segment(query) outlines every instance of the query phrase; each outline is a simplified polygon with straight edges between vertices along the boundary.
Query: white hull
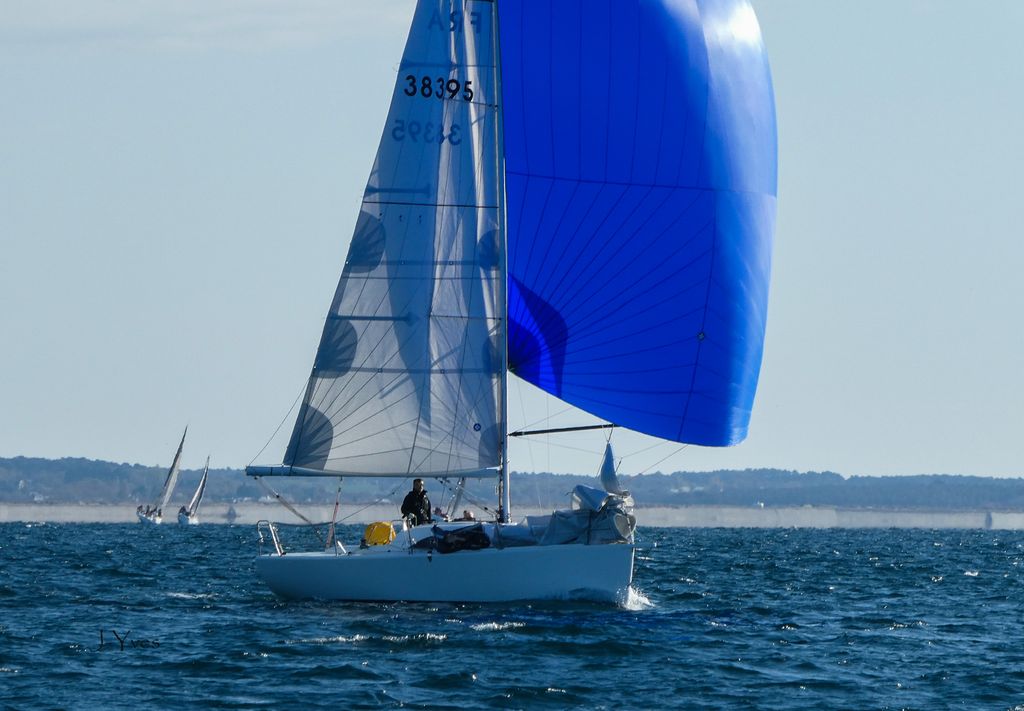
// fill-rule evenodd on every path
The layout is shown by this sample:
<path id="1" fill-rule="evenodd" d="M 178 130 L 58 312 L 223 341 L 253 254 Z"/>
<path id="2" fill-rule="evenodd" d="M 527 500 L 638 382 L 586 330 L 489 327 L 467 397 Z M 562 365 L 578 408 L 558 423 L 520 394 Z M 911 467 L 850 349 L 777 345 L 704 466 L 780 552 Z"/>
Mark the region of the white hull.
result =
<path id="1" fill-rule="evenodd" d="M 199 522 L 197 516 L 191 516 L 184 514 L 179 513 L 177 517 L 179 525 L 197 525 Z"/>
<path id="2" fill-rule="evenodd" d="M 154 514 L 148 515 L 148 516 L 142 513 L 137 513 L 137 516 L 140 522 L 145 525 L 158 525 L 162 523 L 162 517 Z"/>
<path id="3" fill-rule="evenodd" d="M 625 602 L 632 579 L 634 548 L 631 544 L 584 545 L 572 544 L 466 550 L 445 554 L 387 546 L 364 549 L 337 555 L 332 552 L 269 554 L 256 558 L 256 570 L 273 592 L 285 598 L 366 601 L 484 602 L 575 599 Z"/>

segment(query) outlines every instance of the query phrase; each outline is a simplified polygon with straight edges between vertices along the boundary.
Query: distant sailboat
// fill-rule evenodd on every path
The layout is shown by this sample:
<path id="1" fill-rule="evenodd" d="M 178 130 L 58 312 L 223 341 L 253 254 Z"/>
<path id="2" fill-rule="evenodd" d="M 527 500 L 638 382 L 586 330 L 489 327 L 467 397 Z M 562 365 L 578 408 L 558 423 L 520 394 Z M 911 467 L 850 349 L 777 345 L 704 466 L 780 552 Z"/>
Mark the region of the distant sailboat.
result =
<path id="1" fill-rule="evenodd" d="M 189 504 L 180 508 L 178 512 L 178 523 L 184 525 L 194 525 L 199 523 L 197 513 L 205 492 L 207 481 L 209 465 L 209 456 L 207 458 L 204 471 L 199 484 Z"/>
<path id="2" fill-rule="evenodd" d="M 172 494 L 180 472 L 180 460 L 187 431 L 186 427 L 163 486 L 161 493 L 154 505 L 144 507 L 140 505 L 136 511 L 139 521 L 144 524 L 157 525 L 162 522 L 162 510 L 167 504 Z"/>

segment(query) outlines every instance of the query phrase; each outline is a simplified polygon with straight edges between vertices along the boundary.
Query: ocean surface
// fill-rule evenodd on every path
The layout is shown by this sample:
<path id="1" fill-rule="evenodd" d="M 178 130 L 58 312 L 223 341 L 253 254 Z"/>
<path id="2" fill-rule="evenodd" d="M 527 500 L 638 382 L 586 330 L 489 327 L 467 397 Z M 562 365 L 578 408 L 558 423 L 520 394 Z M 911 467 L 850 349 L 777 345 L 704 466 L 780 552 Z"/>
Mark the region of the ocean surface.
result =
<path id="1" fill-rule="evenodd" d="M 263 588 L 252 571 L 257 539 L 253 526 L 143 527 L 138 524 L 0 524 L 0 708 L 224 708 L 650 709 L 1024 709 L 1024 532 L 964 530 L 640 529 L 634 596 L 627 607 L 582 603 L 506 604 L 370 604 L 279 601 Z M 351 541 L 359 528 L 344 531 Z"/>

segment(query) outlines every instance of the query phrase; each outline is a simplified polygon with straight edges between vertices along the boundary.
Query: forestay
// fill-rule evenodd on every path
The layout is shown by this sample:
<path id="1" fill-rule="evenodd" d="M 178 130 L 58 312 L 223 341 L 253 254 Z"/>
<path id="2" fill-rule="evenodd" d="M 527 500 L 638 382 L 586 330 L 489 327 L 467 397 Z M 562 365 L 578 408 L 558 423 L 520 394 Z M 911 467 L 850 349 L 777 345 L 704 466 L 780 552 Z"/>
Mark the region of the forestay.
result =
<path id="1" fill-rule="evenodd" d="M 444 2 L 436 0 L 418 3 L 389 111 L 345 266 L 327 318 L 302 406 L 285 457 L 285 467 L 267 468 L 266 473 L 336 474 L 381 476 L 419 474 L 494 475 L 504 430 L 501 376 L 504 367 L 501 278 L 503 250 L 493 2 Z"/>

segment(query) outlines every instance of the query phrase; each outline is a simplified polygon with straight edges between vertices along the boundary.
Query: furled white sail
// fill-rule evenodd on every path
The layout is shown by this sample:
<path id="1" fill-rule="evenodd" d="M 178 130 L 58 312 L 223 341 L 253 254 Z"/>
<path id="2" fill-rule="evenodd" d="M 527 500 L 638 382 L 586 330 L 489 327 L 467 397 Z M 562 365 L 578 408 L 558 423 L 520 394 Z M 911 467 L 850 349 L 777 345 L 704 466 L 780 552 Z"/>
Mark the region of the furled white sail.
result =
<path id="1" fill-rule="evenodd" d="M 599 479 L 605 491 L 612 494 L 628 495 L 628 492 L 623 489 L 618 479 L 611 444 L 607 443 L 599 473 Z"/>
<path id="2" fill-rule="evenodd" d="M 504 425 L 501 384 L 505 331 L 500 303 L 503 244 L 493 4 L 488 2 L 453 3 L 439 0 L 419 2 L 401 64 L 392 102 L 342 276 L 329 312 L 306 393 L 284 460 L 290 471 L 377 475 L 460 474 L 498 466 Z"/>

